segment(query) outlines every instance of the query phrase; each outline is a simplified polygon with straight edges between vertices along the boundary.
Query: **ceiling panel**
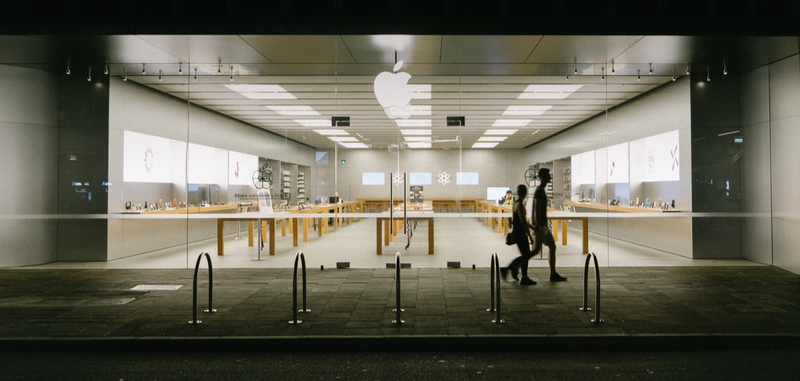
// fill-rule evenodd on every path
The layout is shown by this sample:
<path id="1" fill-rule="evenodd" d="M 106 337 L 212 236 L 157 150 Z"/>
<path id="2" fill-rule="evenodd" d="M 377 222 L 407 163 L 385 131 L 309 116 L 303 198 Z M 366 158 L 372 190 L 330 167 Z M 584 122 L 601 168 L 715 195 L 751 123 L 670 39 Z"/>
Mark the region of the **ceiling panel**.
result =
<path id="1" fill-rule="evenodd" d="M 525 62 L 542 37 L 538 36 L 443 36 L 442 41 L 442 63 L 475 64 L 519 64 Z"/>
<path id="2" fill-rule="evenodd" d="M 244 121 L 262 129 L 316 148 L 331 148 L 334 142 L 295 121 L 307 119 L 318 120 L 328 128 L 332 116 L 351 116 L 351 126 L 343 128 L 352 136 L 374 148 L 384 149 L 402 139 L 397 122 L 389 118 L 375 97 L 373 82 L 378 73 L 391 70 L 396 58 L 405 63 L 401 70 L 411 74 L 410 84 L 431 84 L 430 98 L 411 99 L 412 106 L 430 106 L 430 115 L 413 115 L 410 120 L 431 120 L 432 139 L 453 140 L 457 134 L 460 146 L 468 148 L 499 120 L 522 119 L 531 121 L 497 147 L 501 150 L 524 147 L 671 81 L 673 68 L 680 77 L 683 66 L 721 68 L 724 62 L 742 72 L 798 53 L 798 37 L 591 36 L 347 35 L 272 35 L 121 35 L 117 36 L 0 36 L 0 63 L 45 67 L 62 76 L 68 61 L 76 73 L 108 65 L 112 75 L 131 77 L 127 84 L 138 83 Z M 277 100 L 250 99 L 224 86 L 231 84 L 278 84 L 297 98 Z M 562 99 L 520 99 L 520 94 L 531 84 L 561 85 L 578 83 L 583 87 Z M 553 106 L 542 115 L 504 115 L 509 106 L 529 106 L 544 105 Z M 311 116 L 282 115 L 266 106 L 308 106 L 320 114 Z M 445 127 L 446 116 L 465 116 L 466 127 Z"/>

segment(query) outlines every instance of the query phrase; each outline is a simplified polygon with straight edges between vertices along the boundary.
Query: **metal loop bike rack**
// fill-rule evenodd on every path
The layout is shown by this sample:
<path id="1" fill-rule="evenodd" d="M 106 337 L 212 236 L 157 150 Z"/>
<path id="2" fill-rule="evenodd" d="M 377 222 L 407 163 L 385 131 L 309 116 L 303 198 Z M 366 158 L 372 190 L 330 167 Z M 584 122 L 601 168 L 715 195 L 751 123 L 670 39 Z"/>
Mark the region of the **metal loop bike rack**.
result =
<path id="1" fill-rule="evenodd" d="M 307 293 L 306 280 L 306 264 L 303 252 L 298 252 L 294 261 L 293 282 L 293 320 L 289 321 L 289 324 L 299 324 L 303 322 L 297 319 L 297 312 L 305 312 L 303 313 L 311 312 L 311 310 L 306 308 L 306 297 Z M 297 288 L 298 266 L 298 259 L 302 264 L 302 293 L 303 291 L 302 299 L 303 305 L 302 309 L 298 310 L 297 305 Z"/>
<path id="2" fill-rule="evenodd" d="M 195 325 L 203 322 L 197 319 L 197 282 L 200 263 L 203 256 L 206 256 L 209 272 L 209 292 L 208 309 L 203 310 L 206 313 L 213 313 L 218 311 L 212 308 L 213 275 L 212 263 L 210 255 L 204 251 L 198 256 L 194 272 L 193 287 L 193 319 L 187 323 Z"/>
<path id="3" fill-rule="evenodd" d="M 400 274 L 401 266 L 401 256 L 400 252 L 397 252 L 396 255 L 395 267 L 396 271 L 396 308 L 392 310 L 396 313 L 396 319 L 392 320 L 392 324 L 404 324 L 405 322 L 400 318 L 400 314 L 404 311 L 401 307 L 401 278 Z"/>
<path id="4" fill-rule="evenodd" d="M 506 322 L 501 317 L 501 310 L 500 306 L 501 300 L 500 271 L 498 255 L 495 251 L 493 254 L 492 252 L 490 271 L 490 293 L 491 305 L 487 312 L 496 312 L 496 318 L 491 322 L 497 324 L 502 324 Z"/>
<path id="5" fill-rule="evenodd" d="M 590 321 L 593 323 L 602 323 L 603 321 L 600 317 L 600 276 L 597 257 L 593 252 L 587 255 L 584 268 L 583 297 L 583 307 L 580 308 L 581 311 L 591 311 L 592 309 L 587 306 L 588 288 L 588 269 L 590 264 L 590 260 L 593 259 L 595 271 L 595 318 Z"/>

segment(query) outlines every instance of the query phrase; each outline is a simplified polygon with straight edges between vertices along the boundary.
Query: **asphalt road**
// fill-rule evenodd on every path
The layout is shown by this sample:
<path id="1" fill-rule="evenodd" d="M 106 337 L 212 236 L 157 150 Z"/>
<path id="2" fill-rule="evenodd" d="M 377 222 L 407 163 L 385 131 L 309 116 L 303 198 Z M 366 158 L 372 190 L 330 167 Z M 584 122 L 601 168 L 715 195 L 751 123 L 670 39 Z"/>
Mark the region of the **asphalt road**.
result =
<path id="1" fill-rule="evenodd" d="M 478 352 L 344 352 L 234 353 L 115 352 L 107 353 L 84 352 L 70 353 L 38 352 L 13 352 L 0 354 L 0 380 L 99 380 L 122 381 L 153 380 L 305 380 L 616 380 L 794 380 L 800 373 L 800 348 L 784 349 L 737 349 L 666 351 L 560 352 L 529 351 L 496 353 Z"/>

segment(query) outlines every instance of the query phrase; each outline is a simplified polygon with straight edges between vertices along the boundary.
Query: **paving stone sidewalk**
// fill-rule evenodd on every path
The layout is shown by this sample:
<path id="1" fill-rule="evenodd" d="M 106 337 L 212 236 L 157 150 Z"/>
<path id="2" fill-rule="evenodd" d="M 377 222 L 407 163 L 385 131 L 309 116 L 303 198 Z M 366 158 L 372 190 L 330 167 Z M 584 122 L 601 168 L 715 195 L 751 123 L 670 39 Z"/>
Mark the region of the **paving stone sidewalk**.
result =
<path id="1" fill-rule="evenodd" d="M 501 282 L 500 314 L 503 324 L 494 323 L 497 312 L 488 312 L 491 302 L 489 268 L 431 269 L 401 269 L 401 324 L 392 323 L 396 318 L 396 272 L 392 269 L 311 269 L 307 270 L 306 306 L 311 312 L 293 312 L 292 269 L 225 269 L 213 271 L 213 287 L 209 287 L 207 268 L 200 268 L 197 296 L 199 324 L 188 324 L 193 318 L 193 270 L 62 270 L 12 269 L 0 270 L 0 337 L 4 343 L 107 340 L 196 340 L 251 339 L 312 340 L 329 343 L 358 339 L 434 340 L 433 343 L 473 339 L 473 343 L 503 343 L 522 338 L 535 339 L 549 346 L 638 345 L 673 337 L 691 343 L 750 345 L 754 343 L 796 345 L 800 336 L 800 276 L 772 266 L 731 267 L 601 268 L 600 323 L 593 323 L 597 310 L 583 311 L 583 268 L 564 268 L 559 271 L 570 280 L 558 283 L 547 282 L 546 270 L 531 269 L 539 284 L 527 287 L 508 281 Z M 590 273 L 588 281 L 588 307 L 595 307 L 594 275 Z M 303 308 L 302 281 L 297 288 L 297 308 Z M 214 313 L 206 313 L 210 288 Z M 290 324 L 296 318 L 303 323 Z"/>

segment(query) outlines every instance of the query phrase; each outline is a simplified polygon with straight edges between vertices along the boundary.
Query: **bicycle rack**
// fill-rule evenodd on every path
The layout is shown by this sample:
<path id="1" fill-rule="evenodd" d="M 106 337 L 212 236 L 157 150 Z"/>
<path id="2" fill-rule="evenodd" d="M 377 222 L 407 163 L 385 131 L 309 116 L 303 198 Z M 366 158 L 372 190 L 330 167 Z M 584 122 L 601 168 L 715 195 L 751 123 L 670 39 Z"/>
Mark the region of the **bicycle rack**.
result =
<path id="1" fill-rule="evenodd" d="M 306 287 L 306 264 L 303 252 L 298 252 L 295 259 L 294 263 L 293 282 L 293 320 L 289 321 L 289 324 L 299 324 L 303 322 L 297 319 L 297 312 L 311 312 L 311 310 L 306 308 L 306 294 L 307 296 Z M 297 305 L 297 285 L 298 259 L 302 264 L 302 274 L 303 302 L 303 308 L 300 310 L 298 310 Z"/>
<path id="2" fill-rule="evenodd" d="M 583 307 L 580 308 L 581 311 L 591 311 L 591 308 L 587 306 L 588 276 L 588 270 L 590 263 L 590 259 L 593 259 L 594 263 L 596 284 L 595 289 L 595 318 L 590 321 L 593 323 L 602 323 L 603 321 L 600 317 L 600 276 L 597 258 L 593 252 L 587 255 L 584 268 L 583 299 Z"/>
<path id="3" fill-rule="evenodd" d="M 500 299 L 501 301 L 500 272 L 498 253 L 492 253 L 490 271 L 490 293 L 491 305 L 487 312 L 496 312 L 496 318 L 491 323 L 500 324 L 506 323 L 501 317 Z"/>
<path id="4" fill-rule="evenodd" d="M 397 252 L 396 255 L 395 267 L 396 271 L 396 308 L 392 310 L 396 312 L 396 319 L 391 321 L 394 324 L 404 324 L 405 322 L 400 317 L 400 313 L 404 311 L 401 307 L 401 278 L 400 274 L 401 264 L 401 256 L 400 252 Z"/>
<path id="5" fill-rule="evenodd" d="M 194 272 L 193 289 L 193 319 L 187 323 L 195 325 L 202 323 L 203 322 L 197 319 L 197 282 L 200 262 L 203 256 L 206 256 L 209 273 L 209 292 L 208 309 L 203 310 L 206 313 L 214 313 L 218 311 L 212 308 L 213 273 L 212 264 L 210 256 L 207 252 L 204 251 L 198 256 Z"/>

